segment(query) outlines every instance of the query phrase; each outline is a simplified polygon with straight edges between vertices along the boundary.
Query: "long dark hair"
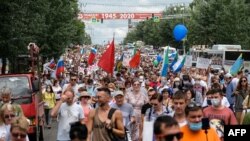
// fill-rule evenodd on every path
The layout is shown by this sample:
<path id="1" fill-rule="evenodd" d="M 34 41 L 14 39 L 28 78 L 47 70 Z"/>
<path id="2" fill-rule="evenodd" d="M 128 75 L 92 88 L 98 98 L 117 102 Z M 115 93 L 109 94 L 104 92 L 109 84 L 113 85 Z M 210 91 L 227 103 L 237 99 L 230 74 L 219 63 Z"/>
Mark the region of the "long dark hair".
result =
<path id="1" fill-rule="evenodd" d="M 246 79 L 247 80 L 247 77 L 243 76 L 239 79 L 239 81 L 237 86 L 237 90 L 242 90 L 243 88 L 242 83 L 242 79 Z M 248 85 L 246 85 L 246 89 L 245 90 L 249 89 L 248 88 Z M 247 83 L 248 83 L 249 82 L 247 82 Z"/>

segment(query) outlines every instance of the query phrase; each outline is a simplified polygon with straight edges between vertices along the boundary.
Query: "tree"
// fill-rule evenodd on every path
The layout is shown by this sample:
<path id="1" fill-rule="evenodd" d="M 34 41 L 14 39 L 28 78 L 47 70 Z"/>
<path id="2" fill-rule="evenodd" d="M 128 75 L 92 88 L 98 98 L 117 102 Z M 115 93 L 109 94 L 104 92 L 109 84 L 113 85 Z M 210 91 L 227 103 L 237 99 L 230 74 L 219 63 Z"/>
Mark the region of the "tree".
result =
<path id="1" fill-rule="evenodd" d="M 190 32 L 189 37 L 189 41 L 193 44 L 211 45 L 216 43 L 225 44 L 240 44 L 244 48 L 249 48 L 250 39 L 249 34 L 250 36 L 249 23 L 250 25 L 249 12 L 249 6 L 247 5 L 245 0 L 205 0 L 207 1 L 199 0 L 195 0 L 191 5 L 192 10 L 190 23 L 188 27 Z"/>
<path id="2" fill-rule="evenodd" d="M 24 0 L 26 1 L 14 0 L 11 1 L 7 0 L 2 0 L 0 3 L 0 45 L 1 43 L 0 50 L 1 48 L 0 56 L 3 60 L 3 67 L 2 72 L 4 71 L 5 67 L 6 58 L 8 58 L 12 64 L 14 64 L 16 56 L 20 54 L 27 53 L 27 46 L 30 42 L 34 42 L 41 48 L 40 55 L 49 58 L 58 58 L 64 51 L 66 47 L 70 44 L 76 44 L 91 43 L 90 37 L 85 32 L 85 26 L 82 22 L 77 19 L 78 10 L 77 5 L 77 0 L 52 0 Z M 15 69 L 15 65 L 12 65 L 12 69 Z"/>

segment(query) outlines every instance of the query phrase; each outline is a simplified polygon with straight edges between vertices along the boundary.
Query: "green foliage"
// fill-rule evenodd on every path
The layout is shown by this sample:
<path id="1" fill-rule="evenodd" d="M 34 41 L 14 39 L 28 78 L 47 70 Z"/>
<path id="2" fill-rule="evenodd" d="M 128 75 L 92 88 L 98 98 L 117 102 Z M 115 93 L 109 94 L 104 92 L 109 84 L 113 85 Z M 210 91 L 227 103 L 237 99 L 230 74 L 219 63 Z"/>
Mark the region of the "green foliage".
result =
<path id="1" fill-rule="evenodd" d="M 190 9 L 188 8 L 182 9 L 182 7 L 167 7 L 163 14 L 164 16 L 171 15 L 176 15 L 189 14 L 190 17 L 181 18 L 177 19 L 164 19 L 157 23 L 152 22 L 152 20 L 147 20 L 139 23 L 134 31 L 128 33 L 124 41 L 125 43 L 130 42 L 134 42 L 137 40 L 141 40 L 148 44 L 156 46 L 163 46 L 168 45 L 178 47 L 182 47 L 182 43 L 174 41 L 172 33 L 174 28 L 176 24 L 180 23 L 184 23 L 187 27 L 189 32 L 188 31 L 187 41 L 185 41 L 185 46 L 190 45 L 211 45 L 216 43 L 219 44 L 239 44 L 245 49 L 250 49 L 250 0 L 194 0 L 190 5 Z"/>
<path id="2" fill-rule="evenodd" d="M 248 114 L 245 114 L 243 121 L 242 125 L 243 124 L 246 125 L 250 125 L 250 113 L 246 113 Z"/>
<path id="3" fill-rule="evenodd" d="M 215 43 L 222 44 L 240 44 L 245 49 L 249 48 L 250 38 L 250 29 L 249 25 L 250 23 L 249 10 L 249 6 L 245 2 L 245 0 L 209 0 L 205 1 L 201 0 L 193 0 L 195 1 L 191 4 L 192 8 L 191 15 L 191 19 L 188 26 L 189 31 L 190 31 L 188 39 L 191 44 L 197 44 L 210 45 Z"/>
<path id="4" fill-rule="evenodd" d="M 13 1 L 5 0 L 1 0 L 0 3 L 0 34 L 0 47 L 1 51 L 0 54 L 0 58 L 8 57 L 13 64 L 12 58 L 16 57 L 18 54 L 27 53 L 27 45 L 31 42 L 35 42 L 39 46 L 41 51 L 41 55 L 49 58 L 53 57 L 57 58 L 63 53 L 65 48 L 71 43 L 76 44 L 91 43 L 90 37 L 85 32 L 85 26 L 82 22 L 77 19 L 78 10 L 77 5 L 77 0 L 21 0 L 11 0 Z"/>

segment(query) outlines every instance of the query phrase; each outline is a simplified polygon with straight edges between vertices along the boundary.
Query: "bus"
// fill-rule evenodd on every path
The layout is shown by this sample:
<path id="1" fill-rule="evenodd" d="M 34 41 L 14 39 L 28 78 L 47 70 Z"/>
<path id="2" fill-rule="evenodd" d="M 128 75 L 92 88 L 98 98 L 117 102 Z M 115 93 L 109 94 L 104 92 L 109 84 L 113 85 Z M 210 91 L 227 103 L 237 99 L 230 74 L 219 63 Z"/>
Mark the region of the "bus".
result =
<path id="1" fill-rule="evenodd" d="M 229 70 L 230 68 L 234 63 L 240 55 L 241 53 L 242 55 L 243 60 L 244 58 L 244 62 L 243 66 L 244 66 L 243 70 L 247 70 L 246 69 L 250 71 L 250 50 L 239 50 L 235 51 L 231 50 L 226 50 L 225 52 L 224 50 L 223 61 L 223 65 L 225 69 L 225 70 Z"/>

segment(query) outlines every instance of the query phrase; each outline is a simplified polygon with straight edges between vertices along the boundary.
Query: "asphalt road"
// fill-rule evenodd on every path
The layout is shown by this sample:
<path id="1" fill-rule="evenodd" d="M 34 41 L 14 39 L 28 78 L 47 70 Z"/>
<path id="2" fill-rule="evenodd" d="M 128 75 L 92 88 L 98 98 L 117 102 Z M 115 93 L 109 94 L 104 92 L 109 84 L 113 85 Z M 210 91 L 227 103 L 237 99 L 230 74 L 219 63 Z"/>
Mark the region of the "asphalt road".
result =
<path id="1" fill-rule="evenodd" d="M 44 141 L 56 141 L 57 131 L 57 121 L 52 121 L 52 125 L 51 123 L 52 128 L 50 129 L 49 129 L 45 127 L 44 130 Z"/>

